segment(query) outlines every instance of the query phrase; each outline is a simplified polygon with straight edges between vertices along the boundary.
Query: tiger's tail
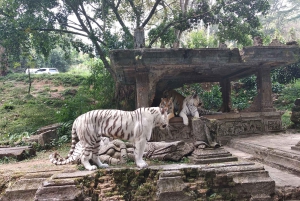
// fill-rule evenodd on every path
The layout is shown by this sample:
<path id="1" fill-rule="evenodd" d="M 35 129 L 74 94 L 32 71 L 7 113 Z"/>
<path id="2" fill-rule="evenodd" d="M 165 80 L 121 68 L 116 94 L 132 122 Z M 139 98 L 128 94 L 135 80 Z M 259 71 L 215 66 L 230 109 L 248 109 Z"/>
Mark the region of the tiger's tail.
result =
<path id="1" fill-rule="evenodd" d="M 54 153 L 49 156 L 50 162 L 56 165 L 63 165 L 71 163 L 79 160 L 81 155 L 82 155 L 83 151 L 82 152 L 82 147 L 80 142 L 78 142 L 78 139 L 76 131 L 76 119 L 74 123 L 73 122 L 72 133 L 72 144 L 69 152 L 67 157 L 65 158 L 61 157 L 57 152 Z"/>

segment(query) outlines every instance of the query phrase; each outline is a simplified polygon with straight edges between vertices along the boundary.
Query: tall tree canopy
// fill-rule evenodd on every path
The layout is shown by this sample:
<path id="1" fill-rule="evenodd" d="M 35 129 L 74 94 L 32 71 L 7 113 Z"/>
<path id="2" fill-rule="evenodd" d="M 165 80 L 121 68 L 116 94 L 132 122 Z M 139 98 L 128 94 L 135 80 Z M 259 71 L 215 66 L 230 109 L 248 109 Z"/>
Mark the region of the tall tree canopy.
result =
<path id="1" fill-rule="evenodd" d="M 109 69 L 108 53 L 109 49 L 134 49 L 134 39 L 139 38 L 141 42 L 146 40 L 146 44 L 141 44 L 137 47 L 147 46 L 152 47 L 158 40 L 162 48 L 167 44 L 171 47 L 178 47 L 181 35 L 185 31 L 189 30 L 192 24 L 201 22 L 205 25 L 218 25 L 218 36 L 220 41 L 235 40 L 238 44 L 249 45 L 252 36 L 256 36 L 260 27 L 258 16 L 266 14 L 269 7 L 268 0 L 217 0 L 213 1 L 207 0 L 38 0 L 0 0 L 0 43 L 5 47 L 8 54 L 17 57 L 22 54 L 29 55 L 31 47 L 38 53 L 49 55 L 50 50 L 55 48 L 58 43 L 62 48 L 70 42 L 78 51 L 98 55 L 107 69 Z M 134 87 L 119 86 L 117 82 L 115 96 L 125 98 L 134 91 Z M 149 33 L 149 37 L 145 38 L 145 33 Z M 134 33 L 139 33 L 144 39 Z M 112 71 L 111 76 L 115 77 Z M 60 37 L 66 35 L 70 37 Z"/>
<path id="2" fill-rule="evenodd" d="M 285 36 L 285 40 L 296 40 L 296 32 L 300 31 L 300 27 L 299 23 L 300 19 L 300 1 L 298 0 L 284 0 L 286 1 L 278 0 L 269 0 L 270 4 L 270 9 L 267 15 L 263 17 L 260 18 L 263 25 L 263 30 L 266 34 L 273 35 L 274 35 L 277 30 L 281 35 Z M 300 36 L 299 33 L 298 33 L 298 37 Z"/>
<path id="3" fill-rule="evenodd" d="M 218 36 L 221 41 L 226 40 L 236 40 L 241 44 L 248 44 L 247 39 L 249 35 L 257 35 L 259 25 L 258 14 L 265 14 L 269 7 L 268 0 L 216 0 L 212 5 L 206 0 L 173 0 L 67 0 L 0 0 L 0 34 L 1 44 L 6 48 L 9 53 L 14 53 L 14 55 L 29 48 L 34 47 L 38 52 L 48 55 L 50 50 L 54 48 L 56 43 L 65 44 L 59 34 L 67 34 L 74 36 L 80 36 L 87 39 L 91 45 L 77 38 L 72 38 L 72 43 L 78 50 L 91 53 L 95 50 L 106 67 L 110 66 L 107 57 L 108 49 L 129 48 L 133 48 L 133 37 L 135 29 L 139 29 L 147 31 L 152 30 L 151 34 L 147 43 L 150 48 L 157 40 L 162 39 L 165 34 L 170 34 L 170 31 L 174 33 L 174 43 L 179 40 L 180 34 L 190 28 L 190 23 L 201 20 L 206 24 L 219 24 L 219 29 Z"/>

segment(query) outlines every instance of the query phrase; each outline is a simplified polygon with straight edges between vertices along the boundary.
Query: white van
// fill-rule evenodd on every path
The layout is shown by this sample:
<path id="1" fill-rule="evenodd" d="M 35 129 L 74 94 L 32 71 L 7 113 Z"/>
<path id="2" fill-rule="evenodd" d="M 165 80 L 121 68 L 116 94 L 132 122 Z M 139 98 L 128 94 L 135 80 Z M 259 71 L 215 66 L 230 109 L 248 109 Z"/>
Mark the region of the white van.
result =
<path id="1" fill-rule="evenodd" d="M 35 74 L 36 71 L 40 69 L 32 68 L 27 68 L 25 72 L 27 74 L 29 74 L 30 71 L 30 74 Z"/>
<path id="2" fill-rule="evenodd" d="M 41 69 L 37 69 L 35 72 L 35 74 L 57 74 L 60 72 L 55 68 L 39 68 Z"/>

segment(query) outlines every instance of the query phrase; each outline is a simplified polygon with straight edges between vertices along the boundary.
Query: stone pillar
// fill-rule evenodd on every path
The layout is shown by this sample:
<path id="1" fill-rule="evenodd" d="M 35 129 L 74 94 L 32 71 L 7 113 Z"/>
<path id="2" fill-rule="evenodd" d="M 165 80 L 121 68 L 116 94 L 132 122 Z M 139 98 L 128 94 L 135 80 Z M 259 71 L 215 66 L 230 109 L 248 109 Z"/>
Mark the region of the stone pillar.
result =
<path id="1" fill-rule="evenodd" d="M 222 101 L 223 101 L 221 109 L 222 112 L 230 112 L 231 110 L 231 100 L 230 96 L 231 92 L 231 87 L 230 80 L 225 78 L 224 80 L 223 78 L 221 82 L 220 82 L 222 97 Z"/>
<path id="2" fill-rule="evenodd" d="M 274 107 L 273 109 L 272 94 L 272 87 L 270 71 L 271 71 L 270 67 L 260 67 L 257 72 L 257 78 L 258 104 L 260 111 L 265 112 L 275 111 Z"/>
<path id="3" fill-rule="evenodd" d="M 136 75 L 136 108 L 145 107 L 149 107 L 149 81 L 148 72 L 137 72 Z"/>
<path id="4" fill-rule="evenodd" d="M 145 43 L 144 28 L 142 27 L 138 27 L 140 28 L 136 28 L 134 31 L 134 48 L 136 49 L 140 48 L 144 48 L 145 47 Z"/>

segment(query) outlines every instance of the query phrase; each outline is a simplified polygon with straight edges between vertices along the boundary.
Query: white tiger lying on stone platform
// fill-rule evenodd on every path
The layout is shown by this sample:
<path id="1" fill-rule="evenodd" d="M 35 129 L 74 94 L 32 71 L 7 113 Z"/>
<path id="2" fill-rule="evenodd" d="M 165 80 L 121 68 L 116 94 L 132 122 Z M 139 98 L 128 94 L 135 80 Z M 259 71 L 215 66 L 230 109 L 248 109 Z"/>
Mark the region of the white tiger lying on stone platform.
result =
<path id="1" fill-rule="evenodd" d="M 59 158 L 59 154 L 54 153 L 49 156 L 51 162 L 57 165 L 62 165 L 76 161 L 81 160 L 81 162 L 87 170 L 94 170 L 98 167 L 108 167 L 108 164 L 101 163 L 98 153 L 100 149 L 100 140 L 102 136 L 117 138 L 127 140 L 133 142 L 135 147 L 134 153 L 136 165 L 141 168 L 147 167 L 148 165 L 142 158 L 145 148 L 146 143 L 150 138 L 154 127 L 158 126 L 162 129 L 168 127 L 167 108 L 163 107 L 149 107 L 147 108 L 140 108 L 133 111 L 109 110 L 94 110 L 81 115 L 74 121 L 72 128 L 72 146 L 66 159 Z M 91 165 L 89 161 L 90 159 L 98 166 Z"/>

